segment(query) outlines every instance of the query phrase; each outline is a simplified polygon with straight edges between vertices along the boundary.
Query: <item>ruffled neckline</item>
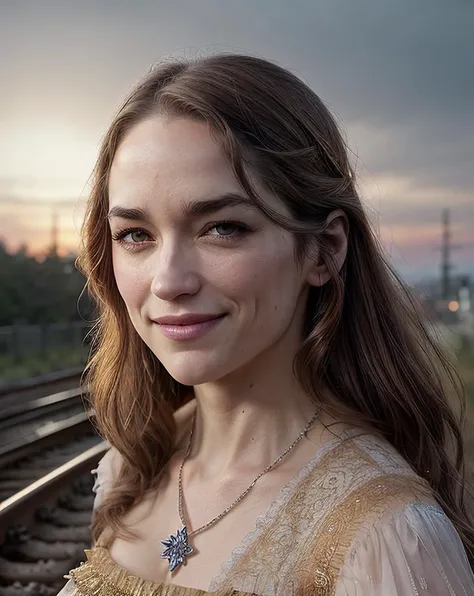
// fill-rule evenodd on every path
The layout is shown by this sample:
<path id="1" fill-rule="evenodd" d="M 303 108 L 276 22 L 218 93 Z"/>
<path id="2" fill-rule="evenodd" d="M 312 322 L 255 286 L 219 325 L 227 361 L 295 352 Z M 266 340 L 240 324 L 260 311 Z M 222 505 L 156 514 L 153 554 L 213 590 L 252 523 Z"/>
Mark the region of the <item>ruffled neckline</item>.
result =
<path id="1" fill-rule="evenodd" d="M 210 592 L 195 588 L 143 579 L 129 572 L 114 561 L 105 547 L 95 547 L 91 549 L 85 550 L 86 562 L 70 572 L 68 579 L 72 579 L 81 595 L 88 596 L 104 593 L 104 588 L 108 589 L 107 593 L 114 594 L 114 596 L 162 596 L 208 596 Z M 233 590 L 225 590 L 212 593 L 214 596 L 256 596 L 249 593 L 240 592 Z"/>

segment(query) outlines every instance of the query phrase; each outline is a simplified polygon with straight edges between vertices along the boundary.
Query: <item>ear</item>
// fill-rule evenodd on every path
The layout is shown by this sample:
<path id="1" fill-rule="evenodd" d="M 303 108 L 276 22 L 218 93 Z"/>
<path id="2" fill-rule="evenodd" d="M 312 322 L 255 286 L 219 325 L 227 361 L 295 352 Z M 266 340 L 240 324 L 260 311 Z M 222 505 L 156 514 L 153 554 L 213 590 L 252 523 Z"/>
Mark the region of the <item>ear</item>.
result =
<path id="1" fill-rule="evenodd" d="M 348 242 L 349 225 L 346 215 L 340 208 L 331 212 L 328 216 L 326 221 L 327 225 L 324 236 L 331 246 L 338 272 L 340 271 L 346 258 Z M 320 251 L 318 251 L 317 258 L 312 258 L 308 265 L 306 279 L 309 284 L 313 286 L 322 286 L 332 277 L 326 265 L 320 257 Z"/>

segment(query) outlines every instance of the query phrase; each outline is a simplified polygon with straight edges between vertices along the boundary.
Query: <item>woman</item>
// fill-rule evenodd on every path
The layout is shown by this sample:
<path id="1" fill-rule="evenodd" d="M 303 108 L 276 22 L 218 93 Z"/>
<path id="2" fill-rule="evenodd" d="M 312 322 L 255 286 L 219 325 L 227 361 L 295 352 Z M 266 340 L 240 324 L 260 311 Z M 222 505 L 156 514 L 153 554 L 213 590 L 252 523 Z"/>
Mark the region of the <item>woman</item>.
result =
<path id="1" fill-rule="evenodd" d="M 196 596 L 204 594 L 317 595 L 473 594 L 474 530 L 464 502 L 464 458 L 460 423 L 450 402 L 463 394 L 451 366 L 426 330 L 413 299 L 382 256 L 359 199 L 344 143 L 332 116 L 318 97 L 300 80 L 282 68 L 256 57 L 218 55 L 191 61 L 171 61 L 156 67 L 134 90 L 116 116 L 102 144 L 83 230 L 84 247 L 79 261 L 99 308 L 94 351 L 87 372 L 100 432 L 113 445 L 98 467 L 93 533 L 95 545 L 82 566 L 72 571 L 63 594 Z"/>

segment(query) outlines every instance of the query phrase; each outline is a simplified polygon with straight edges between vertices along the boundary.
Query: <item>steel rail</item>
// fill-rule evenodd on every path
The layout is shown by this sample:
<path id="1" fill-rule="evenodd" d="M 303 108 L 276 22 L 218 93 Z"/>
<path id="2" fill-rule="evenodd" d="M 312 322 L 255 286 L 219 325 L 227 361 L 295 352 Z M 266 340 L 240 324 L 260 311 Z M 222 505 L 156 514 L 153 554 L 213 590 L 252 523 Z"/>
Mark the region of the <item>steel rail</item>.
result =
<path id="1" fill-rule="evenodd" d="M 49 413 L 55 411 L 60 410 L 74 402 L 78 401 L 87 394 L 82 388 L 75 388 L 69 390 L 63 391 L 39 398 L 23 403 L 17 403 L 6 408 L 0 409 L 0 429 L 8 425 L 10 427 L 17 423 L 22 423 L 42 416 L 45 412 Z"/>
<path id="2" fill-rule="evenodd" d="M 49 447 L 53 447 L 61 444 L 65 439 L 69 441 L 77 437 L 79 437 L 92 430 L 91 419 L 93 415 L 93 411 L 85 411 L 56 422 L 50 422 L 39 428 L 31 435 L 20 439 L 16 442 L 5 445 L 0 447 L 0 469 L 39 451 Z"/>

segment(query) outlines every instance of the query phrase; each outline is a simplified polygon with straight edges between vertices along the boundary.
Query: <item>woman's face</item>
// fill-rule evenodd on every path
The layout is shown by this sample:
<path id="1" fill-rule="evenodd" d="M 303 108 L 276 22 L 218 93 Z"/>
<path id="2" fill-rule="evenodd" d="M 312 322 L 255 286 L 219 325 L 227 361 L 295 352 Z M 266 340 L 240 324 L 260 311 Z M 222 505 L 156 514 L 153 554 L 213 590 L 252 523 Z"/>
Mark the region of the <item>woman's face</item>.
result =
<path id="1" fill-rule="evenodd" d="M 295 346 L 286 338 L 294 336 L 295 326 L 300 329 L 307 286 L 305 266 L 297 266 L 294 255 L 294 240 L 291 234 L 279 228 L 258 211 L 246 198 L 225 159 L 221 149 L 212 138 L 207 124 L 183 118 L 154 117 L 137 124 L 126 136 L 117 151 L 111 169 L 109 185 L 109 220 L 113 239 L 112 258 L 116 281 L 132 322 L 139 335 L 174 378 L 185 385 L 195 385 L 222 379 L 283 342 L 288 341 L 288 357 L 293 359 Z M 283 205 L 266 192 L 260 191 L 262 198 L 285 213 Z"/>

